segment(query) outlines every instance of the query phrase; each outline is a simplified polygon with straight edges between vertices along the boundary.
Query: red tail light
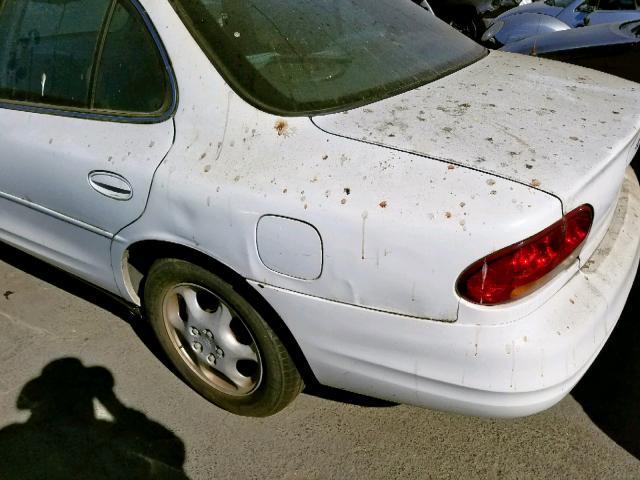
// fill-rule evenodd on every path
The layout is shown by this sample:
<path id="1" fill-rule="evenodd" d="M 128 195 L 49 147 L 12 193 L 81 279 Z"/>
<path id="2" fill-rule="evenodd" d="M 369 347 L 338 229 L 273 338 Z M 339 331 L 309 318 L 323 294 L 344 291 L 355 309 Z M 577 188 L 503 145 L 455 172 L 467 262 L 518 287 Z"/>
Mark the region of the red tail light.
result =
<path id="1" fill-rule="evenodd" d="M 582 205 L 566 215 L 559 221 L 537 234 L 525 240 L 496 252 L 476 262 L 466 269 L 458 279 L 457 290 L 462 297 L 475 303 L 487 305 L 500 304 L 519 297 L 533 290 L 553 277 L 551 273 L 565 261 L 577 258 L 582 244 L 589 232 L 593 219 L 593 208 L 589 205 Z"/>

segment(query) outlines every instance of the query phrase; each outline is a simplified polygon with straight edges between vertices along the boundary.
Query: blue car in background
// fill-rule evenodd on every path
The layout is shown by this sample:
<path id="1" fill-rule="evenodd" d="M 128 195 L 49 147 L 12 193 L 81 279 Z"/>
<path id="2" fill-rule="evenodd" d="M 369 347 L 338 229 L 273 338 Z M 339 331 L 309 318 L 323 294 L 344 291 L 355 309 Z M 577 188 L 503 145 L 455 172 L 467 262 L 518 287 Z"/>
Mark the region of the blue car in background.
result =
<path id="1" fill-rule="evenodd" d="M 482 42 L 489 47 L 497 48 L 529 37 L 578 27 L 616 22 L 622 22 L 640 19 L 640 0 L 545 0 L 514 8 L 497 17 L 482 36 Z"/>
<path id="2" fill-rule="evenodd" d="M 538 56 L 594 69 L 640 83 L 640 20 L 635 21 L 611 23 L 534 36 L 520 41 L 511 43 L 501 48 L 502 51 Z"/>

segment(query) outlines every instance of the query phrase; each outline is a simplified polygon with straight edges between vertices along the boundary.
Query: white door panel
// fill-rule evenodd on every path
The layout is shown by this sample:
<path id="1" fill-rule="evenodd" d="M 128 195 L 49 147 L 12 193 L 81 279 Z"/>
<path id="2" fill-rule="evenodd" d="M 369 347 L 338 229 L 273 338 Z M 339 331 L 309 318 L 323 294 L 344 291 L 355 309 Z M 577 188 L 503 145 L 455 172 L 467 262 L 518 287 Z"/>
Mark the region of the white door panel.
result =
<path id="1" fill-rule="evenodd" d="M 159 124 L 127 124 L 25 112 L 0 108 L 0 192 L 25 201 L 35 207 L 43 207 L 72 220 L 113 234 L 139 216 L 144 210 L 154 171 L 171 147 L 173 136 L 173 122 L 169 120 Z M 111 172 L 125 179 L 131 186 L 131 199 L 124 201 L 108 197 L 90 185 L 89 174 L 95 171 Z"/>
<path id="2" fill-rule="evenodd" d="M 27 208 L 21 203 L 9 201 L 0 197 L 0 240 L 26 251 L 107 290 L 118 293 L 113 281 L 113 273 L 110 267 L 110 248 L 111 239 L 88 230 L 62 221 L 46 213 Z"/>

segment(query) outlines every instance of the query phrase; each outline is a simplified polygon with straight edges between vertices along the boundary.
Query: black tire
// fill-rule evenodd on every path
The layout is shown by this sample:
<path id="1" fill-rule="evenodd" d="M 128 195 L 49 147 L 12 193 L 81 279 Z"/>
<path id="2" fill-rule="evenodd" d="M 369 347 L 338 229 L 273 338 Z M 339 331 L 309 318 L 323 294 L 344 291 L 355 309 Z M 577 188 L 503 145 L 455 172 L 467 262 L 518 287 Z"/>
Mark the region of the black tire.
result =
<path id="1" fill-rule="evenodd" d="M 151 266 L 144 285 L 143 306 L 144 312 L 159 342 L 172 363 L 186 382 L 205 398 L 227 411 L 244 416 L 263 417 L 275 414 L 294 400 L 305 385 L 289 353 L 259 312 L 229 283 L 216 274 L 183 260 L 167 258 L 158 260 Z M 226 376 L 222 370 L 231 374 Z"/>

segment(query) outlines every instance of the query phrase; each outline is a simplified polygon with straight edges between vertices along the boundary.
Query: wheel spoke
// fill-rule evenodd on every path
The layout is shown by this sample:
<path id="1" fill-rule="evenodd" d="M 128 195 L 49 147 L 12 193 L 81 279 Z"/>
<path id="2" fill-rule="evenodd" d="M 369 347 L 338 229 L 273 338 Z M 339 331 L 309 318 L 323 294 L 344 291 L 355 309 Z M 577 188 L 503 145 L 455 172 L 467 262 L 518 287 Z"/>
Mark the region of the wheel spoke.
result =
<path id="1" fill-rule="evenodd" d="M 224 304 L 220 303 L 217 310 L 210 314 L 210 320 L 215 329 L 219 335 L 224 335 L 228 332 L 231 332 L 230 326 L 233 316 L 230 311 Z"/>
<path id="2" fill-rule="evenodd" d="M 195 351 L 191 347 L 189 343 L 186 339 L 181 336 L 177 336 L 181 339 L 181 347 L 179 347 L 193 364 L 200 369 L 202 366 L 201 361 Z"/>
<path id="3" fill-rule="evenodd" d="M 225 352 L 225 354 L 237 360 L 247 360 L 258 361 L 257 355 L 251 347 L 238 341 L 235 334 L 230 326 L 232 317 L 231 312 L 225 307 L 221 306 L 220 310 L 224 311 L 220 318 L 224 319 L 217 325 L 216 332 L 216 339 Z"/>
<path id="4" fill-rule="evenodd" d="M 248 360 L 256 362 L 258 361 L 258 357 L 254 351 L 251 347 L 238 342 L 234 339 L 233 341 L 226 345 L 225 354 L 226 355 L 237 360 Z"/>
<path id="5" fill-rule="evenodd" d="M 196 291 L 192 287 L 184 286 L 175 292 L 183 298 L 185 306 L 187 311 L 189 323 L 197 322 L 201 320 L 206 312 L 201 308 L 199 304 L 197 299 L 197 295 Z"/>
<path id="6" fill-rule="evenodd" d="M 222 373 L 234 384 L 238 391 L 245 391 L 253 386 L 254 380 L 250 377 L 244 375 L 238 371 L 235 360 L 224 358 L 217 362 L 214 368 Z"/>
<path id="7" fill-rule="evenodd" d="M 183 319 L 180 313 L 180 306 L 179 295 L 174 291 L 172 295 L 165 300 L 165 309 L 164 314 L 166 319 L 173 328 L 178 332 L 185 333 L 186 329 L 186 319 Z"/>
<path id="8" fill-rule="evenodd" d="M 186 324 L 179 314 L 179 308 L 176 303 L 176 305 L 169 309 L 166 313 L 167 319 L 172 327 L 176 330 L 180 332 L 184 332 L 186 328 Z"/>

